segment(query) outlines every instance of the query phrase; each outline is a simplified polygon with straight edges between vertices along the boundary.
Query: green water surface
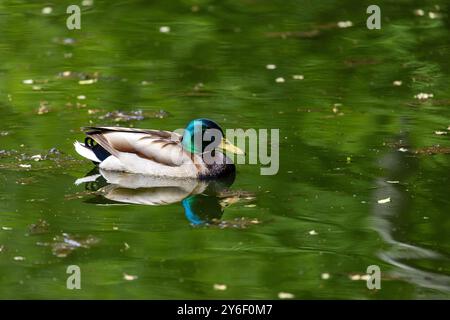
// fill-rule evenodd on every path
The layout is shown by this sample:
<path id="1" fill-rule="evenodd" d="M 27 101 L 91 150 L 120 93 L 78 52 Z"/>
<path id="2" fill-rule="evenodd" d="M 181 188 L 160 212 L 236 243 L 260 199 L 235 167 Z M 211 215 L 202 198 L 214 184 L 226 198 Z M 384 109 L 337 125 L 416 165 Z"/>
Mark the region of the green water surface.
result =
<path id="1" fill-rule="evenodd" d="M 66 8 L 75 1 L 46 1 L 1 0 L 0 13 L 0 299 L 86 298 L 123 299 L 277 299 L 282 292 L 299 299 L 409 299 L 450 298 L 450 194 L 450 118 L 449 65 L 450 49 L 448 1 L 376 1 L 381 9 L 381 30 L 366 29 L 366 8 L 372 1 L 256 1 L 252 0 L 106 1 L 94 0 L 92 5 L 81 6 L 81 30 L 66 29 Z M 100 186 L 73 183 L 93 169 L 93 164 L 74 153 L 72 142 L 83 139 L 81 127 L 89 125 L 115 125 L 172 130 L 184 127 L 192 118 L 209 117 L 225 128 L 280 129 L 280 169 L 275 176 L 260 175 L 260 165 L 240 164 L 233 184 L 227 187 L 225 198 L 205 193 L 195 207 L 205 215 L 215 214 L 216 222 L 194 226 L 186 214 L 185 201 L 159 206 L 112 203 L 95 192 Z M 368 290 L 364 276 L 369 265 L 381 267 L 381 290 Z M 76 264 L 81 270 L 81 290 L 66 289 L 67 266 Z M 132 112 L 143 111 L 143 121 L 104 117 L 111 111 Z M 229 203 L 222 212 L 217 205 L 225 199 Z M 413 97 L 421 93 L 434 95 L 422 100 Z M 43 15 L 43 7 L 52 7 L 52 12 Z"/>

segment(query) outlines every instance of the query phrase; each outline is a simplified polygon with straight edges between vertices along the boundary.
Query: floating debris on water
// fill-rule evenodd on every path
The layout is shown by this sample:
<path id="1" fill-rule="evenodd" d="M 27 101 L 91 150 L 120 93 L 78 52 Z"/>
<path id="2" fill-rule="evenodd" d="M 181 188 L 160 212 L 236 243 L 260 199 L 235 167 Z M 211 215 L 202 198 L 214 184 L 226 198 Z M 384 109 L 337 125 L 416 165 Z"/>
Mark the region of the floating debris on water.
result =
<path id="1" fill-rule="evenodd" d="M 314 230 L 312 230 L 308 232 L 310 236 L 311 235 L 318 235 L 318 233 Z"/>
<path id="2" fill-rule="evenodd" d="M 387 198 L 378 200 L 377 203 L 380 204 L 385 204 L 391 202 L 391 198 L 389 197 Z"/>
<path id="3" fill-rule="evenodd" d="M 401 182 L 397 180 L 388 180 L 385 182 L 392 184 L 398 184 Z"/>
<path id="4" fill-rule="evenodd" d="M 93 0 L 83 0 L 81 4 L 83 5 L 81 6 L 93 6 L 94 2 Z"/>
<path id="5" fill-rule="evenodd" d="M 25 84 L 30 85 L 34 83 L 34 80 L 32 79 L 25 79 L 27 80 L 23 80 L 22 83 Z"/>
<path id="6" fill-rule="evenodd" d="M 275 79 L 275 82 L 278 83 L 284 83 L 285 81 L 286 80 L 282 77 L 279 77 Z"/>
<path id="7" fill-rule="evenodd" d="M 435 19 L 440 17 L 441 16 L 437 13 L 433 12 L 429 11 L 431 12 L 428 12 L 428 17 L 431 19 Z"/>
<path id="8" fill-rule="evenodd" d="M 277 68 L 278 67 L 274 64 L 267 64 L 266 67 L 266 69 L 271 70 L 273 70 Z"/>
<path id="9" fill-rule="evenodd" d="M 13 228 L 4 226 L 2 226 L 2 230 L 6 231 L 10 231 L 14 229 Z"/>
<path id="10" fill-rule="evenodd" d="M 304 80 L 304 76 L 302 75 L 294 75 L 291 77 L 295 80 Z"/>
<path id="11" fill-rule="evenodd" d="M 402 85 L 402 81 L 398 80 L 394 80 L 396 81 L 393 81 L 393 85 L 396 86 L 401 86 Z"/>
<path id="12" fill-rule="evenodd" d="M 33 167 L 29 164 L 20 164 L 19 167 L 24 168 L 28 168 L 26 169 Z"/>
<path id="13" fill-rule="evenodd" d="M 99 239 L 89 235 L 88 237 L 73 236 L 63 232 L 62 236 L 57 236 L 52 240 L 54 241 L 51 245 L 52 249 L 52 253 L 56 256 L 62 258 L 66 257 L 72 253 L 75 250 L 79 248 L 83 248 L 87 249 L 99 242 Z"/>
<path id="14" fill-rule="evenodd" d="M 86 85 L 93 84 L 97 82 L 97 79 L 88 79 L 84 80 L 80 80 L 77 82 L 81 85 Z"/>
<path id="15" fill-rule="evenodd" d="M 448 132 L 446 131 L 435 131 L 434 133 L 437 135 L 447 135 Z"/>
<path id="16" fill-rule="evenodd" d="M 371 278 L 370 277 L 368 274 L 351 274 L 350 276 L 349 274 L 349 279 L 353 281 L 357 281 L 362 280 L 366 281 Z"/>
<path id="17" fill-rule="evenodd" d="M 414 152 L 416 154 L 437 155 L 435 154 L 450 154 L 450 147 L 442 147 L 438 145 L 434 146 L 426 147 L 416 149 Z"/>
<path id="18" fill-rule="evenodd" d="M 214 290 L 219 291 L 225 291 L 227 289 L 227 285 L 223 284 L 214 284 L 213 287 Z"/>
<path id="19" fill-rule="evenodd" d="M 258 219 L 254 218 L 250 218 L 242 217 L 240 218 L 236 218 L 232 220 L 222 220 L 214 218 L 207 222 L 201 225 L 198 226 L 203 227 L 217 227 L 221 229 L 227 229 L 231 228 L 240 229 L 245 229 L 253 225 L 256 225 L 261 223 Z"/>
<path id="20" fill-rule="evenodd" d="M 0 131 L 0 136 L 5 136 L 9 135 L 9 132 L 7 131 Z"/>
<path id="21" fill-rule="evenodd" d="M 86 96 L 84 95 L 78 95 L 77 98 L 79 100 L 85 100 L 86 98 Z"/>
<path id="22" fill-rule="evenodd" d="M 41 14 L 47 15 L 51 14 L 53 12 L 53 8 L 51 7 L 44 7 L 41 12 L 43 13 Z"/>
<path id="23" fill-rule="evenodd" d="M 295 298 L 294 294 L 286 292 L 279 292 L 278 294 L 278 298 L 281 299 L 291 299 Z"/>
<path id="24" fill-rule="evenodd" d="M 127 281 L 132 281 L 138 279 L 138 276 L 136 275 L 131 275 L 124 273 L 123 274 L 123 279 Z"/>
<path id="25" fill-rule="evenodd" d="M 49 229 L 49 225 L 50 226 L 48 222 L 42 219 L 39 219 L 36 223 L 32 224 L 28 227 L 29 233 L 32 235 L 48 233 Z"/>
<path id="26" fill-rule="evenodd" d="M 400 152 L 404 152 L 402 153 L 408 152 L 408 149 L 403 147 L 401 147 L 397 150 Z"/>
<path id="27" fill-rule="evenodd" d="M 244 205 L 244 207 L 248 208 L 252 208 L 256 207 L 256 204 L 247 204 L 249 205 Z"/>
<path id="28" fill-rule="evenodd" d="M 40 103 L 40 107 L 38 109 L 37 113 L 38 115 L 42 115 L 48 113 L 49 111 L 49 106 L 47 101 L 41 101 Z"/>
<path id="29" fill-rule="evenodd" d="M 138 110 L 136 111 L 132 111 L 128 113 L 122 112 L 123 111 L 118 111 L 108 112 L 108 113 L 104 115 L 99 117 L 100 120 L 111 119 L 112 119 L 116 122 L 133 121 L 135 121 L 144 120 L 145 118 L 142 110 Z"/>
<path id="30" fill-rule="evenodd" d="M 330 274 L 328 273 L 322 273 L 321 275 L 321 279 L 326 280 L 330 279 Z"/>
<path id="31" fill-rule="evenodd" d="M 16 261 L 24 261 L 26 258 L 22 256 L 15 256 L 13 259 Z"/>
<path id="32" fill-rule="evenodd" d="M 414 9 L 414 14 L 417 16 L 423 16 L 425 15 L 425 11 L 421 9 L 416 9 L 415 11 Z"/>
<path id="33" fill-rule="evenodd" d="M 353 23 L 350 21 L 339 21 L 337 24 L 338 27 L 341 28 L 347 28 L 353 26 Z"/>
<path id="34" fill-rule="evenodd" d="M 159 30 L 161 33 L 169 33 L 171 30 L 169 26 L 161 26 Z"/>
<path id="35" fill-rule="evenodd" d="M 149 111 L 145 112 L 141 110 L 133 111 L 128 112 L 118 111 L 109 112 L 104 115 L 99 117 L 100 120 L 110 119 L 116 122 L 138 121 L 143 120 L 146 118 L 157 118 L 162 119 L 168 117 L 169 113 L 163 110 L 160 110 L 152 112 Z"/>
<path id="36" fill-rule="evenodd" d="M 415 94 L 414 98 L 420 100 L 426 100 L 434 97 L 435 96 L 431 93 L 420 93 L 416 95 Z"/>

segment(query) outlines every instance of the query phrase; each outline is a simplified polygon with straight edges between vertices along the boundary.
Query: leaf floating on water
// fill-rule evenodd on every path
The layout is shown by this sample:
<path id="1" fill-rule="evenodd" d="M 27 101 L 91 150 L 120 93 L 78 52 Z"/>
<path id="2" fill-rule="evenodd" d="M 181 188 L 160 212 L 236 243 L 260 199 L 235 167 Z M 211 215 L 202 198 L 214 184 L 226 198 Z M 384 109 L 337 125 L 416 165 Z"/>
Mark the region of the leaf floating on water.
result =
<path id="1" fill-rule="evenodd" d="M 213 288 L 215 289 L 213 290 L 220 291 L 225 291 L 227 289 L 227 285 L 223 284 L 214 284 Z"/>
<path id="2" fill-rule="evenodd" d="M 138 276 L 136 275 L 131 275 L 124 273 L 123 274 L 123 279 L 127 281 L 132 281 L 138 279 Z"/>
<path id="3" fill-rule="evenodd" d="M 278 294 L 278 298 L 281 299 L 291 299 L 295 298 L 294 294 L 286 292 L 279 292 Z"/>
<path id="4" fill-rule="evenodd" d="M 389 197 L 387 198 L 378 200 L 378 202 L 377 200 L 378 204 L 383 204 L 391 202 L 391 198 Z"/>

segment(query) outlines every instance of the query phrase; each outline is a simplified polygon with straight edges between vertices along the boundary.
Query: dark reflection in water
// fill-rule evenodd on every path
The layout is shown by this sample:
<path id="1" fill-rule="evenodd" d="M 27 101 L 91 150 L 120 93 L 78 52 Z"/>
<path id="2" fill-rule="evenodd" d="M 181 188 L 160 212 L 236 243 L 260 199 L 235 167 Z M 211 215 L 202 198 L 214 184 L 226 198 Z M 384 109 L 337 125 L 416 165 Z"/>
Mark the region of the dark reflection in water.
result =
<path id="1" fill-rule="evenodd" d="M 418 158 L 413 156 L 407 151 L 412 149 L 408 132 L 404 132 L 395 137 L 395 143 L 398 148 L 383 155 L 379 161 L 379 165 L 384 169 L 384 177 L 376 178 L 373 196 L 373 203 L 372 212 L 374 217 L 373 226 L 385 242 L 389 244 L 389 249 L 378 251 L 378 255 L 382 260 L 395 267 L 389 274 L 395 278 L 399 278 L 422 287 L 438 290 L 445 292 L 450 292 L 450 276 L 425 270 L 417 265 L 417 261 L 447 261 L 446 257 L 432 250 L 398 240 L 399 223 L 412 207 L 411 199 L 407 192 L 407 188 L 398 182 L 406 180 L 417 173 L 419 162 Z M 390 198 L 388 204 L 379 204 L 378 200 Z M 402 119 L 403 125 L 405 125 L 405 119 Z"/>
<path id="2" fill-rule="evenodd" d="M 235 179 L 235 174 L 229 176 L 221 179 L 206 181 L 202 181 L 194 179 L 178 179 L 157 177 L 118 172 L 106 171 L 101 169 L 95 168 L 83 178 L 79 179 L 74 183 L 78 184 L 85 183 L 86 190 L 96 193 L 94 197 L 86 200 L 87 203 L 104 204 L 137 204 L 153 206 L 166 205 L 180 202 L 185 212 L 185 216 L 192 225 L 200 225 L 220 220 L 224 212 L 227 203 L 225 200 L 224 192 L 228 192 Z"/>

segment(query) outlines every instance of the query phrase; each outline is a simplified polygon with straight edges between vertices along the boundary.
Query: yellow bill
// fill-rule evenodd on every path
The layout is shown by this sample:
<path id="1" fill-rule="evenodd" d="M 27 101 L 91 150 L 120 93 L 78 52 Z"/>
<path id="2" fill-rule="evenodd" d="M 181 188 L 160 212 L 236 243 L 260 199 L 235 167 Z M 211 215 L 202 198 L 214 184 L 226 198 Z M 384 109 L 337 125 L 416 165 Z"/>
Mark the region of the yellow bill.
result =
<path id="1" fill-rule="evenodd" d="M 225 151 L 227 151 L 231 153 L 241 155 L 245 154 L 245 152 L 241 150 L 241 149 L 234 145 L 229 141 L 227 139 L 223 138 L 220 145 L 219 144 L 219 148 Z"/>

